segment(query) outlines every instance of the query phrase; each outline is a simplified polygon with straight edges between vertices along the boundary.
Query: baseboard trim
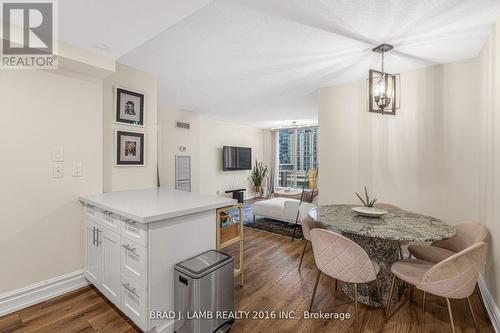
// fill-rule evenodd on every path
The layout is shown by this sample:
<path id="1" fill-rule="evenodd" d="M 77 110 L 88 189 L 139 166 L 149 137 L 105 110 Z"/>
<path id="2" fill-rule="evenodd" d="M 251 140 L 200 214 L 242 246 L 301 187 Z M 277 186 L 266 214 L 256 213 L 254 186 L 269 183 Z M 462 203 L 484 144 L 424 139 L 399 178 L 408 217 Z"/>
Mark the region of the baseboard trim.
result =
<path id="1" fill-rule="evenodd" d="M 495 302 L 494 301 L 492 296 L 486 285 L 486 283 L 483 276 L 481 274 L 478 281 L 479 286 L 485 306 L 494 328 L 496 333 L 500 333 L 500 312 Z"/>
<path id="2" fill-rule="evenodd" d="M 84 277 L 83 270 L 73 272 L 29 286 L 0 295 L 0 316 L 6 315 L 46 300 L 63 294 L 77 289 L 84 286 L 88 285 L 87 281 Z"/>
<path id="3" fill-rule="evenodd" d="M 162 325 L 157 325 L 152 331 L 154 330 L 154 333 L 173 333 L 174 331 L 174 320 L 170 320 L 170 321 Z"/>

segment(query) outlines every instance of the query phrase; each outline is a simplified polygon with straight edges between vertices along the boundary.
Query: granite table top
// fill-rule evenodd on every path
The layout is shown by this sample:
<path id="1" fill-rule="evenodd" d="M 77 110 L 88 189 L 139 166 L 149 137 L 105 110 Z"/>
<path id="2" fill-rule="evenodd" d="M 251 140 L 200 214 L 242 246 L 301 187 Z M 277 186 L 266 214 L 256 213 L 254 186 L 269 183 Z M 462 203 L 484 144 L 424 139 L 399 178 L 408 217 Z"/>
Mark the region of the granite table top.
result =
<path id="1" fill-rule="evenodd" d="M 456 235 L 456 231 L 454 227 L 436 218 L 420 214 L 410 212 L 395 208 L 386 209 L 389 213 L 379 218 L 364 217 L 356 214 L 351 208 L 360 205 L 350 205 L 342 204 L 340 205 L 328 205 L 312 208 L 309 212 L 309 216 L 315 221 L 335 230 L 342 232 L 363 236 L 405 242 L 426 242 L 451 238 Z"/>

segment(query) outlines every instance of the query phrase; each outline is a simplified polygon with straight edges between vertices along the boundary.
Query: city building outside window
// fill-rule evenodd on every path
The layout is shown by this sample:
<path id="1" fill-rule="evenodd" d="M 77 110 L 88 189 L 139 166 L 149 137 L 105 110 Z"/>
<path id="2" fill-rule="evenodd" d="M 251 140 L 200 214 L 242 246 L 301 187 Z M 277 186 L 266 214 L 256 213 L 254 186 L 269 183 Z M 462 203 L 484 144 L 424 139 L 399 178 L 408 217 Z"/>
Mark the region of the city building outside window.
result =
<path id="1" fill-rule="evenodd" d="M 318 127 L 301 127 L 303 128 L 283 129 L 279 130 L 278 135 L 278 157 L 279 161 L 278 166 L 278 188 L 296 188 L 300 189 L 308 179 L 308 172 L 318 169 L 318 147 L 317 143 L 318 137 Z"/>

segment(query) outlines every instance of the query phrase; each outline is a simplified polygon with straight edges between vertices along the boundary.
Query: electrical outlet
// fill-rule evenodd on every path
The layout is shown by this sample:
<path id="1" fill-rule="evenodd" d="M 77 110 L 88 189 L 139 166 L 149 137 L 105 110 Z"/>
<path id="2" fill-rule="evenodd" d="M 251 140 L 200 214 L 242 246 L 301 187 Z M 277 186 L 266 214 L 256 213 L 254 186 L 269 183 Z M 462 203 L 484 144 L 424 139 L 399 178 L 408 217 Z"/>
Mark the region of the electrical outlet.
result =
<path id="1" fill-rule="evenodd" d="M 53 162 L 60 162 L 64 161 L 64 149 L 61 147 L 54 147 L 53 150 Z"/>
<path id="2" fill-rule="evenodd" d="M 83 166 L 81 162 L 74 162 L 72 165 L 72 176 L 75 177 L 83 177 Z"/>
<path id="3" fill-rule="evenodd" d="M 52 178 L 63 178 L 64 176 L 63 164 L 54 164 L 52 167 Z"/>

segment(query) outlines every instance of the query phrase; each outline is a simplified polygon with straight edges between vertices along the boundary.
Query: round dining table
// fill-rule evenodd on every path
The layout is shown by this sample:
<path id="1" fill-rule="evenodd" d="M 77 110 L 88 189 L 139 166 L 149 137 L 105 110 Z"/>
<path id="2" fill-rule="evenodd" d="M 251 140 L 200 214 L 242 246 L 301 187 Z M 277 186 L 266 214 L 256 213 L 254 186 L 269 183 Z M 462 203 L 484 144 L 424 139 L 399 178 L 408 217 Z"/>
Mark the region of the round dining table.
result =
<path id="1" fill-rule="evenodd" d="M 323 226 L 333 231 L 338 232 L 357 243 L 366 251 L 370 258 L 379 264 L 380 270 L 378 276 L 382 293 L 383 303 L 387 305 L 388 292 L 392 276 L 391 265 L 400 259 L 400 246 L 409 242 L 428 242 L 452 238 L 457 234 L 454 227 L 436 218 L 420 214 L 410 212 L 391 206 L 385 209 L 388 213 L 379 218 L 359 216 L 351 209 L 360 205 L 351 205 L 341 204 L 320 206 L 311 209 L 308 213 L 311 218 Z M 384 305 L 380 303 L 375 282 L 358 285 L 359 302 L 374 307 L 380 307 Z M 351 284 L 342 283 L 342 289 L 350 298 L 354 299 L 354 289 Z M 393 301 L 399 299 L 399 288 L 394 289 Z"/>

